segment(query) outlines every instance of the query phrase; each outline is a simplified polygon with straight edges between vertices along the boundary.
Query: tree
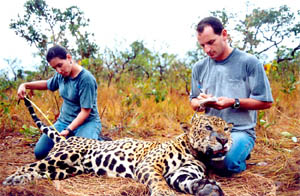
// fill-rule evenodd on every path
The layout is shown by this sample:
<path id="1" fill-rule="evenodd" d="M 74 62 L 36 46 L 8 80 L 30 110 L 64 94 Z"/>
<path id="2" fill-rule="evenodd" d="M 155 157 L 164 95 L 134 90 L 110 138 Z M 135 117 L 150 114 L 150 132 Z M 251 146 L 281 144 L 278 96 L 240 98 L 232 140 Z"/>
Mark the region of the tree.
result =
<path id="1" fill-rule="evenodd" d="M 13 74 L 13 79 L 15 82 L 18 78 L 22 79 L 23 77 L 23 69 L 24 68 L 20 67 L 20 60 L 16 59 L 18 58 L 12 59 L 6 59 L 5 57 L 4 61 L 5 60 L 8 66 L 7 69 L 10 69 L 6 71 L 13 73 L 11 74 Z M 10 80 L 9 73 L 7 73 L 6 78 L 7 76 L 7 80 Z M 4 69 L 3 72 L 5 72 Z"/>
<path id="2" fill-rule="evenodd" d="M 211 12 L 212 15 L 220 19 L 229 33 L 229 44 L 232 46 L 253 54 L 261 58 L 275 52 L 277 58 L 277 62 L 280 62 L 284 60 L 293 60 L 300 49 L 299 39 L 300 29 L 300 9 L 297 13 L 293 13 L 290 8 L 284 5 L 277 8 L 264 9 L 256 8 L 252 9 L 252 11 L 244 15 L 244 13 L 232 13 L 228 12 L 224 9 Z M 197 49 L 194 51 L 189 51 L 188 56 L 192 63 L 193 63 L 203 58 L 204 54 L 199 45 L 197 45 Z M 291 46 L 293 47 L 287 47 L 287 45 Z"/>
<path id="3" fill-rule="evenodd" d="M 108 79 L 107 78 L 108 84 L 107 82 L 108 88 L 110 85 L 114 78 L 116 82 L 119 82 L 123 74 L 127 72 L 129 68 L 128 69 L 128 64 L 134 59 L 136 58 L 136 54 L 134 50 L 131 52 L 126 50 L 124 51 L 112 50 L 108 48 L 106 48 L 103 55 L 102 54 L 103 62 L 103 63 L 106 67 L 107 71 L 107 75 Z"/>
<path id="4" fill-rule="evenodd" d="M 291 60 L 290 55 L 294 57 L 296 51 L 300 49 L 299 39 L 300 25 L 300 21 L 296 18 L 294 13 L 286 5 L 282 5 L 279 9 L 272 8 L 264 10 L 257 8 L 253 9 L 251 13 L 246 15 L 245 19 L 240 21 L 238 25 L 234 29 L 243 34 L 242 42 L 239 42 L 241 49 L 254 54 L 258 55 L 258 56 L 269 51 L 274 48 L 277 54 L 277 61 L 279 62 L 285 59 L 287 60 Z M 290 45 L 295 45 L 291 49 L 286 47 L 287 42 Z M 290 51 L 290 54 L 282 53 L 282 49 Z M 298 10 L 298 14 L 300 17 L 300 13 Z M 281 54 L 285 54 L 284 56 Z"/>
<path id="5" fill-rule="evenodd" d="M 30 45 L 34 45 L 38 50 L 38 54 L 42 59 L 42 63 L 45 68 L 47 63 L 44 58 L 46 52 L 49 44 L 59 44 L 67 48 L 71 52 L 74 57 L 81 58 L 85 58 L 94 57 L 98 50 L 98 46 L 94 42 L 90 41 L 90 37 L 94 35 L 85 31 L 83 33 L 83 29 L 88 26 L 89 20 L 84 18 L 83 13 L 78 7 L 72 6 L 63 11 L 56 8 L 49 8 L 44 0 L 29 0 L 24 4 L 25 12 L 23 16 L 18 15 L 18 19 L 11 19 L 10 28 L 14 30 L 16 34 L 24 38 Z M 72 37 L 74 40 L 72 43 Z M 76 48 L 73 48 L 75 44 Z"/>
<path id="6" fill-rule="evenodd" d="M 154 70 L 153 66 L 155 61 L 156 56 L 147 48 L 143 45 L 145 44 L 141 41 L 135 41 L 130 44 L 130 48 L 123 51 L 113 50 L 107 48 L 104 52 L 103 56 L 103 60 L 104 64 L 108 71 L 108 87 L 113 79 L 117 82 L 119 82 L 123 76 L 130 73 L 132 78 L 134 78 L 141 81 L 144 77 L 149 78 L 152 76 Z"/>

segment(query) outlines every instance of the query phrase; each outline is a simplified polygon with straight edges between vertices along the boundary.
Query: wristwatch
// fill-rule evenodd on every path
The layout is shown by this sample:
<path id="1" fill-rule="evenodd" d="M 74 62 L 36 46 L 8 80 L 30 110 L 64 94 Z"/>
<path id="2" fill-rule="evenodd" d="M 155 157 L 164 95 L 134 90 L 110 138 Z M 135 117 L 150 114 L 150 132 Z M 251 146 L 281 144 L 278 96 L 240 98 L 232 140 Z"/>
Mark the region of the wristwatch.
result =
<path id="1" fill-rule="evenodd" d="M 70 132 L 74 131 L 72 130 L 68 127 L 65 129 L 68 130 Z"/>
<path id="2" fill-rule="evenodd" d="M 235 98 L 235 101 L 233 105 L 232 104 L 232 108 L 236 109 L 240 108 L 240 102 L 238 98 Z"/>

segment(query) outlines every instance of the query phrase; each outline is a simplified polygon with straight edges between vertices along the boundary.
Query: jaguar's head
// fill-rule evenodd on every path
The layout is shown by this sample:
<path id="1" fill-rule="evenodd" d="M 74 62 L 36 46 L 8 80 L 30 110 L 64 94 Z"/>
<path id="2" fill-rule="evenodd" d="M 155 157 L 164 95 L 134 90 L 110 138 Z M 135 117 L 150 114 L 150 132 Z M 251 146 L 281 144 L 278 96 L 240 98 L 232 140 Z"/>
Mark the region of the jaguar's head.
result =
<path id="1" fill-rule="evenodd" d="M 232 140 L 230 134 L 233 124 L 227 123 L 222 119 L 218 117 L 214 116 L 199 115 L 195 115 L 192 120 L 192 124 L 182 123 L 181 122 L 181 126 L 187 136 L 190 146 L 198 153 L 203 154 L 213 160 L 220 160 L 224 159 L 225 155 L 230 149 L 232 144 Z"/>

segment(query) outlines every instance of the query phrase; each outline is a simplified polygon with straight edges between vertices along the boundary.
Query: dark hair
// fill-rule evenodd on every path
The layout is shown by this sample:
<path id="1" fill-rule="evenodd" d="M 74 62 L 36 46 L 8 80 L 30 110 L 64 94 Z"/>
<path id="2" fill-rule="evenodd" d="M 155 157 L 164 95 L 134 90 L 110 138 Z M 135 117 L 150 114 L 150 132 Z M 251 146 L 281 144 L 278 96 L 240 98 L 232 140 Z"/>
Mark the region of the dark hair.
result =
<path id="1" fill-rule="evenodd" d="M 220 35 L 221 35 L 223 29 L 224 29 L 223 25 L 219 19 L 215 17 L 207 17 L 203 19 L 198 23 L 196 31 L 201 34 L 206 26 L 211 26 L 213 29 L 215 34 Z"/>
<path id="2" fill-rule="evenodd" d="M 52 47 L 48 50 L 46 57 L 46 58 L 49 63 L 52 59 L 57 57 L 61 59 L 67 59 L 67 56 L 68 52 L 64 47 L 57 45 L 56 45 Z"/>

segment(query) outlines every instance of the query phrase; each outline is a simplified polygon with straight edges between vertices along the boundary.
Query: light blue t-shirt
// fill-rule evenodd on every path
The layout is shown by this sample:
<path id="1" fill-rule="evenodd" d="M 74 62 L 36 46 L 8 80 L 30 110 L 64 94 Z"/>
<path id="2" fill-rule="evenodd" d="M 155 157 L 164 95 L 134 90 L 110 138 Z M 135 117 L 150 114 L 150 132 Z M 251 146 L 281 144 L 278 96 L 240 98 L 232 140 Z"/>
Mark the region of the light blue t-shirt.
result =
<path id="1" fill-rule="evenodd" d="M 54 76 L 47 80 L 47 86 L 49 90 L 54 91 L 59 90 L 59 94 L 63 99 L 63 103 L 60 110 L 60 114 L 58 119 L 65 123 L 70 124 L 77 116 L 82 108 L 91 109 L 90 115 L 85 121 L 91 121 L 93 120 L 100 121 L 97 105 L 97 84 L 95 79 L 93 75 L 87 70 L 83 68 L 81 72 L 75 78 L 65 77 L 65 78 L 61 75 L 56 72 Z"/>
<path id="2" fill-rule="evenodd" d="M 202 92 L 218 97 L 222 96 L 232 98 L 252 98 L 260 101 L 273 102 L 273 99 L 269 82 L 264 70 L 262 63 L 254 56 L 236 49 L 234 49 L 230 55 L 224 61 L 216 61 L 208 57 L 196 63 L 193 68 L 192 73 L 191 88 L 190 99 L 195 98 Z M 234 130 L 247 130 L 252 129 L 256 126 L 257 116 L 257 110 L 251 110 L 227 108 L 222 110 L 218 110 L 213 108 L 206 108 L 204 112 L 208 115 L 212 115 L 220 117 L 229 123 L 234 123 Z M 255 139 L 255 132 L 253 131 L 251 134 Z"/>

